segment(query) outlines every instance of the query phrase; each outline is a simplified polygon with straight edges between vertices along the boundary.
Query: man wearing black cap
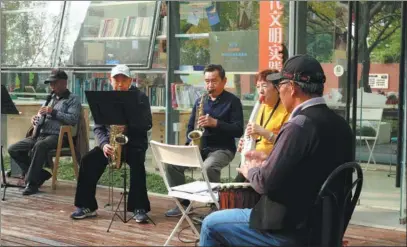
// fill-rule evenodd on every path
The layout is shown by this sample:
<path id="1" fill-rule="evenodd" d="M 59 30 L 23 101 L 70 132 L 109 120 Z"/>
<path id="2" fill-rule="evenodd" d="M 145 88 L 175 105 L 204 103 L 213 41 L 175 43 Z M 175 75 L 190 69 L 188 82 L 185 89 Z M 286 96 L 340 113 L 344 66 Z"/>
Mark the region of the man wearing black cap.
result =
<path id="1" fill-rule="evenodd" d="M 351 129 L 344 119 L 328 108 L 322 97 L 324 89 L 325 77 L 323 69 L 318 61 L 307 55 L 296 55 L 287 60 L 280 74 L 270 74 L 266 79 L 270 81 L 279 80 L 278 87 L 281 100 L 287 111 L 291 113 L 289 121 L 282 127 L 277 137 L 274 148 L 268 157 L 257 151 L 248 151 L 246 164 L 237 169 L 250 181 L 252 186 L 262 197 L 253 209 L 236 209 L 224 210 L 213 213 L 206 217 L 202 224 L 200 246 L 241 245 L 266 246 L 283 246 L 304 245 L 306 236 L 305 224 L 307 215 L 311 208 L 323 183 L 332 171 L 342 164 L 353 160 L 352 135 Z M 340 187 L 349 186 L 350 178 L 345 176 L 340 182 Z"/>
<path id="2" fill-rule="evenodd" d="M 51 74 L 44 83 L 49 85 L 52 91 L 50 95 L 50 101 L 47 106 L 43 106 L 39 109 L 38 114 L 32 117 L 31 122 L 35 129 L 38 128 L 39 122 L 44 119 L 43 123 L 38 131 L 39 135 L 26 138 L 10 146 L 8 150 L 10 157 L 14 159 L 20 167 L 25 178 L 26 187 L 23 191 L 23 195 L 29 195 L 37 193 L 40 186 L 52 176 L 49 172 L 43 169 L 43 165 L 47 159 L 47 155 L 50 150 L 57 148 L 59 134 L 61 125 L 70 125 L 74 126 L 78 123 L 81 109 L 81 104 L 77 96 L 72 95 L 67 88 L 67 82 L 68 76 L 63 70 L 57 69 L 53 69 Z M 64 146 L 68 141 L 64 139 Z"/>

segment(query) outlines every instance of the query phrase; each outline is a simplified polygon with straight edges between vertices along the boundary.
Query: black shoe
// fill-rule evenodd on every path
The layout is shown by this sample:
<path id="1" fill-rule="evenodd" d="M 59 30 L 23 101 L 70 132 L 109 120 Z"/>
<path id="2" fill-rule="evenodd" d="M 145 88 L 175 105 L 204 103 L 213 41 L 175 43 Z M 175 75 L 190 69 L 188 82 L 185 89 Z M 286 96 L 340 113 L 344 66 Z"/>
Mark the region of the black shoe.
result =
<path id="1" fill-rule="evenodd" d="M 135 213 L 135 216 L 133 217 L 136 221 L 138 223 L 147 223 L 148 219 L 148 217 L 144 209 L 136 209 L 134 213 Z"/>
<path id="2" fill-rule="evenodd" d="M 39 187 L 41 187 L 45 181 L 46 181 L 52 177 L 52 174 L 44 169 L 42 169 L 40 174 L 39 181 Z"/>
<path id="3" fill-rule="evenodd" d="M 34 185 L 33 185 L 29 183 L 25 188 L 22 193 L 22 195 L 29 195 L 36 194 L 39 190 L 38 191 L 38 186 Z"/>

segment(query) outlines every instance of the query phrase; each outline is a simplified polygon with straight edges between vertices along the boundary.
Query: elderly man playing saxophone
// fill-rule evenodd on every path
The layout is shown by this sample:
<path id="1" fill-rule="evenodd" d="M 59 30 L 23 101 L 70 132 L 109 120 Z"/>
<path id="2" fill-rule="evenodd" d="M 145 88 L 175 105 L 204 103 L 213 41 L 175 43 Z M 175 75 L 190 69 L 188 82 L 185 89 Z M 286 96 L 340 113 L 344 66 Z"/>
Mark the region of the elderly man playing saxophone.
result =
<path id="1" fill-rule="evenodd" d="M 201 152 L 204 162 L 204 169 L 206 169 L 210 182 L 220 182 L 221 173 L 221 169 L 229 164 L 235 156 L 236 150 L 235 138 L 240 138 L 243 134 L 243 114 L 242 105 L 240 99 L 231 93 L 225 90 L 225 86 L 227 79 L 225 75 L 225 71 L 221 65 L 208 65 L 204 71 L 205 82 L 208 93 L 204 98 L 200 98 L 195 102 L 189 122 L 188 126 L 187 135 L 194 130 L 196 119 L 199 127 L 206 128 L 201 139 Z M 184 167 L 168 165 L 167 169 L 170 186 L 177 186 L 185 183 Z M 166 217 L 173 217 L 183 215 L 177 206 L 165 213 Z M 196 111 L 202 105 L 203 114 L 196 118 Z M 180 203 L 185 207 L 189 206 L 190 201 L 184 200 Z M 187 146 L 191 141 L 188 137 Z M 199 104 L 202 100 L 203 105 Z"/>
<path id="2" fill-rule="evenodd" d="M 152 126 L 152 117 L 148 97 L 142 92 L 136 88 L 130 86 L 132 81 L 129 68 L 125 65 L 118 65 L 112 69 L 110 80 L 113 90 L 122 91 L 134 90 L 138 92 L 138 97 L 143 103 L 147 109 L 142 112 L 147 112 L 147 116 L 139 116 L 145 118 L 146 126 L 141 127 L 123 126 L 117 126 L 128 138 L 128 143 L 123 147 L 126 151 L 123 158 L 130 167 L 130 184 L 129 197 L 127 210 L 135 213 L 134 219 L 139 223 L 143 223 L 147 222 L 148 218 L 147 214 L 150 210 L 150 204 L 147 193 L 146 182 L 145 158 L 146 152 L 148 146 L 147 133 Z M 101 125 L 95 125 L 94 132 L 99 144 L 82 158 L 76 192 L 75 201 L 76 211 L 71 214 L 71 218 L 76 219 L 82 219 L 96 216 L 96 211 L 98 207 L 95 196 L 97 183 L 109 162 L 107 158 L 115 153 L 109 140 L 109 136 L 111 129 L 109 126 Z"/>

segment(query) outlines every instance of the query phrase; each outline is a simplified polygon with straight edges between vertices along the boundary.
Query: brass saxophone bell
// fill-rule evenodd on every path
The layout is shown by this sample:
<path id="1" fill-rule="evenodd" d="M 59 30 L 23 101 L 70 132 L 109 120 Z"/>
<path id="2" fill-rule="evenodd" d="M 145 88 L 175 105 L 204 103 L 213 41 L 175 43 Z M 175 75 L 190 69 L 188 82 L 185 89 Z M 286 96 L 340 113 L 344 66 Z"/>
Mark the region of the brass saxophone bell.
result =
<path id="1" fill-rule="evenodd" d="M 128 137 L 126 135 L 122 134 L 119 134 L 115 136 L 115 140 L 118 144 L 123 145 L 127 144 L 128 140 Z"/>

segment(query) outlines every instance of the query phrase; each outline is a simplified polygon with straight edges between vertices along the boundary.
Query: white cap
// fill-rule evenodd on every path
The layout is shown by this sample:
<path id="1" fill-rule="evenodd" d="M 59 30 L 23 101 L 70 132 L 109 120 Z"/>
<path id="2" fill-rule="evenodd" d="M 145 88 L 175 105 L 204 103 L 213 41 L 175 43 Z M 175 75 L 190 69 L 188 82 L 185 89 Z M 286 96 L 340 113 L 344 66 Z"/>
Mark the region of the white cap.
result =
<path id="1" fill-rule="evenodd" d="M 119 64 L 112 68 L 111 73 L 111 77 L 113 77 L 119 74 L 122 74 L 128 77 L 132 77 L 130 75 L 130 70 L 127 66 L 123 64 Z"/>

